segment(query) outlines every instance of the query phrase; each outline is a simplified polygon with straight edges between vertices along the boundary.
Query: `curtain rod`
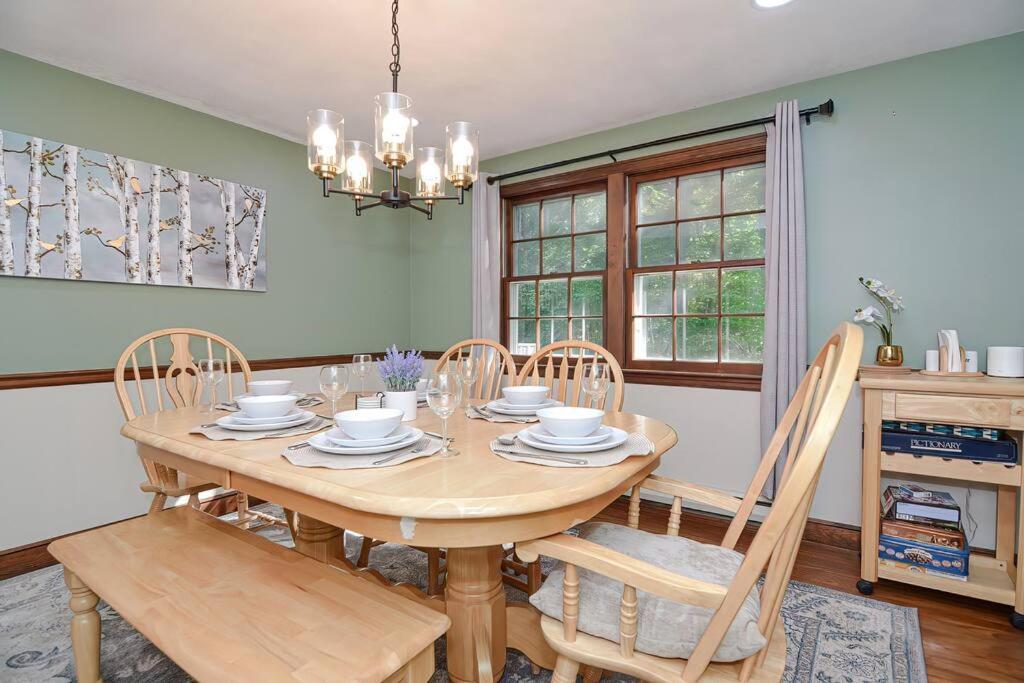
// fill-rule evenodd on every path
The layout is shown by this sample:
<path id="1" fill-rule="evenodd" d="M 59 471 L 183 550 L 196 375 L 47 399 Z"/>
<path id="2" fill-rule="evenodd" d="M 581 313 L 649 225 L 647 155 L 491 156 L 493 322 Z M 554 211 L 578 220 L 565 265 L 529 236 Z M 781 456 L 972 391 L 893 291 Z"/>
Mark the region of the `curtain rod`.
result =
<path id="1" fill-rule="evenodd" d="M 487 178 L 487 183 L 491 184 L 511 178 L 610 156 L 613 161 L 618 161 L 615 155 L 656 146 L 664 145 L 710 135 L 766 124 L 774 121 L 776 117 L 772 115 L 737 123 L 729 124 L 632 145 L 540 165 Z M 830 99 L 818 106 L 800 110 L 799 114 L 809 124 L 813 115 L 829 117 L 834 113 L 834 101 Z"/>

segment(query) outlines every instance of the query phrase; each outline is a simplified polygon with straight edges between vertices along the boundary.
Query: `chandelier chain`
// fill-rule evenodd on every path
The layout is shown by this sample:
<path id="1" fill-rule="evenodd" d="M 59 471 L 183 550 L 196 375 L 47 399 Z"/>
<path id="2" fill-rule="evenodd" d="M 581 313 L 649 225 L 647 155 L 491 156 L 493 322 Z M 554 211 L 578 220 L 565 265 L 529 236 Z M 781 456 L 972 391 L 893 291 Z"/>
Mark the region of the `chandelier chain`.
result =
<path id="1" fill-rule="evenodd" d="M 391 50 L 392 60 L 389 67 L 392 74 L 393 87 L 392 88 L 393 92 L 398 92 L 398 77 L 401 69 L 400 62 L 400 49 L 398 19 L 398 10 L 399 4 L 398 0 L 393 0 L 392 5 L 392 21 L 391 30 L 393 37 L 393 42 Z"/>

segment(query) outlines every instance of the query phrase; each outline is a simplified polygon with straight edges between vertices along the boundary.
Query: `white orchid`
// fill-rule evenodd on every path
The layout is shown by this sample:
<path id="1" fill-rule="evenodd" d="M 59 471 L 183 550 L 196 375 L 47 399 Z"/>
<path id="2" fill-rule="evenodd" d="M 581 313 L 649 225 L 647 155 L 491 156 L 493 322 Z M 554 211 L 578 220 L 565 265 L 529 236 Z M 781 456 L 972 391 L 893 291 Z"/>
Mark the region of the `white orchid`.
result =
<path id="1" fill-rule="evenodd" d="M 881 312 L 873 306 L 866 306 L 868 307 L 856 309 L 854 319 L 855 322 L 872 322 L 876 320 L 881 320 L 882 318 Z"/>
<path id="2" fill-rule="evenodd" d="M 859 277 L 859 282 L 878 301 L 885 313 L 873 306 L 855 309 L 854 321 L 863 324 L 876 326 L 879 330 L 886 345 L 892 345 L 893 315 L 905 309 L 902 297 L 898 296 L 894 289 L 887 288 L 883 282 L 874 278 Z"/>

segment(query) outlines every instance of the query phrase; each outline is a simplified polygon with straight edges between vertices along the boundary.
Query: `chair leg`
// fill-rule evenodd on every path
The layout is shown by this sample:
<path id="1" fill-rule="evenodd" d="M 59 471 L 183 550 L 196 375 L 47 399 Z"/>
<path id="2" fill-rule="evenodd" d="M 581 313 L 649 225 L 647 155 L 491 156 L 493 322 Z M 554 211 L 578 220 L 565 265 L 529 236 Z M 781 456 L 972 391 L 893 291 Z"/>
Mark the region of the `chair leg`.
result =
<path id="1" fill-rule="evenodd" d="M 580 664 L 568 658 L 563 655 L 559 655 L 556 662 L 555 668 L 551 679 L 552 683 L 575 683 Z"/>
<path id="2" fill-rule="evenodd" d="M 100 681 L 100 618 L 96 608 L 98 596 L 73 573 L 65 567 L 64 578 L 71 594 L 69 606 L 73 613 L 71 621 L 71 636 L 77 679 L 82 683 L 96 683 Z"/>
<path id="3" fill-rule="evenodd" d="M 368 536 L 364 536 L 361 543 L 360 553 L 357 562 L 357 567 L 364 568 L 368 566 L 370 550 L 371 550 L 374 544 L 374 539 Z"/>
<path id="4" fill-rule="evenodd" d="M 152 515 L 163 511 L 166 501 L 167 496 L 162 493 L 156 493 L 151 503 L 148 514 Z"/>
<path id="5" fill-rule="evenodd" d="M 190 494 L 188 498 L 188 506 L 194 509 L 199 509 L 200 504 L 200 500 L 198 494 Z"/>
<path id="6" fill-rule="evenodd" d="M 443 592 L 440 579 L 440 549 L 425 549 L 427 555 L 428 567 L 427 592 L 430 596 L 439 595 Z"/>
<path id="7" fill-rule="evenodd" d="M 531 595 L 537 592 L 542 584 L 542 578 L 540 560 L 527 564 L 527 576 L 528 594 Z"/>
<path id="8" fill-rule="evenodd" d="M 244 529 L 248 529 L 250 521 L 248 511 L 249 507 L 248 502 L 248 495 L 238 490 L 236 494 L 236 505 L 238 525 Z"/>

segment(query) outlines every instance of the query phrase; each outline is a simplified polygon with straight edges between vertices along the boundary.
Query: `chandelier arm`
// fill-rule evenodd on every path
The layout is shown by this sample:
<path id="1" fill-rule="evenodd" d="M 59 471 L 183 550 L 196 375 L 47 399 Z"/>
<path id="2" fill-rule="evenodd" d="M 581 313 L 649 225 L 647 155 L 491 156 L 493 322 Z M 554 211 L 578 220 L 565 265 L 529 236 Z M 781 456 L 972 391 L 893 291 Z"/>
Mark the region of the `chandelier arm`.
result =
<path id="1" fill-rule="evenodd" d="M 426 215 L 430 216 L 432 212 L 427 209 L 414 204 L 410 202 L 407 206 Z"/>
<path id="2" fill-rule="evenodd" d="M 379 201 L 367 204 L 362 204 L 357 207 L 357 213 L 361 212 L 361 211 L 377 207 L 383 205 L 383 202 Z"/>
<path id="3" fill-rule="evenodd" d="M 327 192 L 331 194 L 338 194 L 350 196 L 358 198 L 378 198 L 380 195 L 373 193 L 364 193 L 347 190 L 343 190 L 331 188 L 328 188 Z"/>

